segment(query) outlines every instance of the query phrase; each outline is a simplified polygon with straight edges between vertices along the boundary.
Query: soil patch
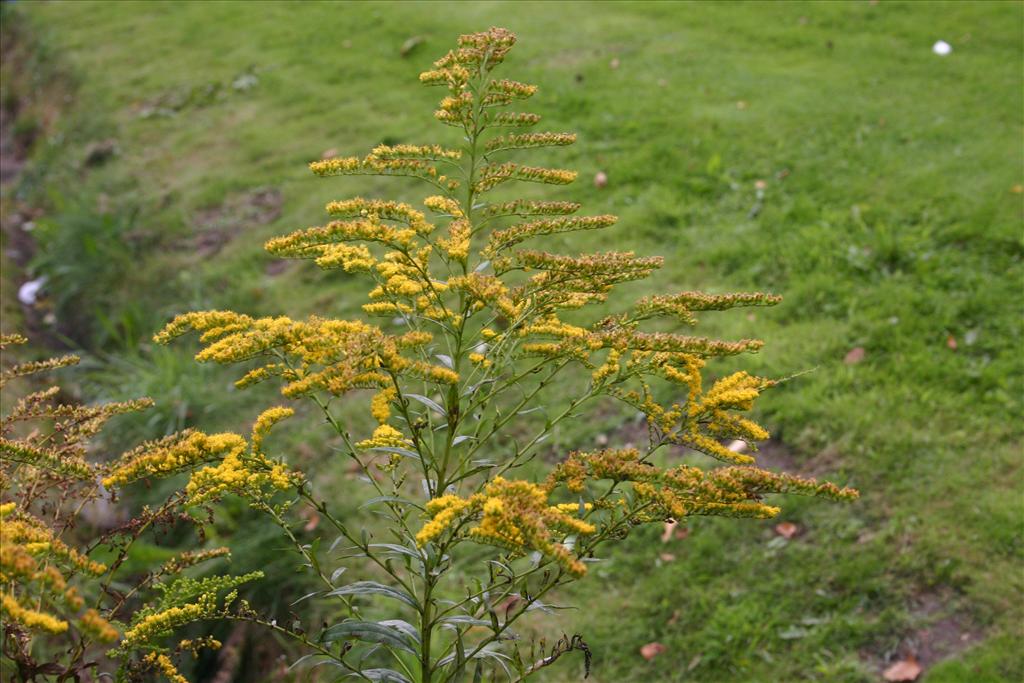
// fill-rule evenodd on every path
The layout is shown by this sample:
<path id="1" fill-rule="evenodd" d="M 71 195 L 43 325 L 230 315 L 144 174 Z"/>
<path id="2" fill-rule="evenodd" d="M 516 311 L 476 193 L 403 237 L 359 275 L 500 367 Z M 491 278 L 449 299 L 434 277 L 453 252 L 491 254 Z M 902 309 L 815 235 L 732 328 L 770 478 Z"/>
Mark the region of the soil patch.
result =
<path id="1" fill-rule="evenodd" d="M 258 188 L 248 192 L 231 196 L 222 204 L 199 211 L 193 218 L 193 224 L 196 230 L 195 236 L 189 239 L 188 246 L 202 258 L 209 258 L 217 253 L 238 234 L 247 227 L 271 223 L 280 216 L 283 198 L 279 190 L 275 188 Z"/>
<path id="2" fill-rule="evenodd" d="M 901 660 L 914 660 L 922 669 L 921 677 L 925 676 L 930 668 L 943 661 L 955 657 L 983 639 L 982 630 L 965 615 L 955 611 L 954 596 L 947 593 L 922 593 L 915 597 L 911 610 L 911 618 L 917 627 L 905 635 L 894 650 L 881 656 L 876 653 L 863 652 L 862 655 L 872 670 L 877 671 L 879 675 L 895 662 Z"/>

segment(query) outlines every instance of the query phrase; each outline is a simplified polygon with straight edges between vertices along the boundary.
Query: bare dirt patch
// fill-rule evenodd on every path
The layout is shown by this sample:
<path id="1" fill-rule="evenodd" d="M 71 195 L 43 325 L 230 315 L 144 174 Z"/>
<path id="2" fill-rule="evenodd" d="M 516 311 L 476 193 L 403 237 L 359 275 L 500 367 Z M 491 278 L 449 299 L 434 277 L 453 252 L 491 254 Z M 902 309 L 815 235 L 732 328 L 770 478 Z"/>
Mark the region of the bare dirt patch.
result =
<path id="1" fill-rule="evenodd" d="M 917 663 L 921 669 L 921 676 L 925 676 L 930 668 L 943 661 L 955 657 L 983 639 L 983 632 L 967 615 L 957 612 L 952 593 L 923 592 L 915 596 L 910 612 L 912 623 L 917 625 L 901 639 L 897 647 L 883 654 L 862 651 L 862 656 L 871 670 L 878 672 L 880 681 L 883 673 L 894 663 L 902 660 Z"/>
<path id="2" fill-rule="evenodd" d="M 246 227 L 264 225 L 272 222 L 280 216 L 283 197 L 277 188 L 257 188 L 244 193 L 233 195 L 220 205 L 201 210 L 192 218 L 196 233 L 190 240 L 189 247 L 202 258 L 209 258 L 217 253 Z"/>

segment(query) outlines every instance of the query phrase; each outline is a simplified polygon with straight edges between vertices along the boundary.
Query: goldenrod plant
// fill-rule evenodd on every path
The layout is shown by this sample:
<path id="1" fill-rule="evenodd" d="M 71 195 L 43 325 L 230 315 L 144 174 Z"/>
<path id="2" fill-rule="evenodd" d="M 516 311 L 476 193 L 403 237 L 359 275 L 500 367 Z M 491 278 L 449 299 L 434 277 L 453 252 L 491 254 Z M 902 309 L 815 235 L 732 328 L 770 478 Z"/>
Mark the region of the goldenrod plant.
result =
<path id="1" fill-rule="evenodd" d="M 139 541 L 196 523 L 190 510 L 225 491 L 240 493 L 258 506 L 279 487 L 293 488 L 299 476 L 268 460 L 258 445 L 274 416 L 258 421 L 251 441 L 234 434 L 205 435 L 189 430 L 140 447 L 110 462 L 94 456 L 93 440 L 112 417 L 149 408 L 150 399 L 82 406 L 66 400 L 59 386 L 39 386 L 36 375 L 78 363 L 78 357 L 71 355 L 49 360 L 6 364 L 0 376 L 4 413 L 0 419 L 0 616 L 3 620 L 0 665 L 4 680 L 91 680 L 116 672 L 119 680 L 143 680 L 158 672 L 176 683 L 185 680 L 176 668 L 181 659 L 220 644 L 210 637 L 172 642 L 175 631 L 196 621 L 237 617 L 236 587 L 261 576 L 258 571 L 241 575 L 195 576 L 193 567 L 230 556 L 227 547 L 179 549 L 162 563 L 140 570 L 128 566 Z M 133 481 L 171 476 L 191 471 L 186 489 L 172 491 L 155 506 L 132 510 L 118 501 L 118 492 Z M 0 337 L 0 349 L 28 341 L 18 334 Z"/>
<path id="2" fill-rule="evenodd" d="M 620 312 L 586 316 L 619 285 L 646 278 L 662 265 L 662 258 L 625 252 L 564 255 L 535 248 L 545 236 L 608 228 L 617 220 L 611 215 L 578 216 L 579 203 L 498 195 L 518 182 L 565 185 L 577 178 L 574 171 L 525 165 L 505 159 L 518 152 L 573 144 L 572 133 L 522 132 L 540 122 L 539 115 L 515 109 L 538 88 L 494 75 L 516 41 L 508 30 L 494 28 L 459 38 L 458 45 L 419 77 L 423 84 L 447 90 L 434 117 L 453 129 L 455 145 L 380 145 L 364 157 L 332 158 L 310 164 L 319 177 L 359 175 L 412 177 L 432 188 L 422 207 L 385 199 L 352 198 L 327 204 L 331 222 L 270 240 L 265 248 L 276 256 L 313 260 L 321 268 L 365 275 L 373 284 L 363 311 L 383 321 L 263 318 L 227 311 L 193 312 L 176 317 L 155 339 L 162 343 L 193 330 L 200 335 L 199 361 L 246 364 L 239 387 L 276 378 L 287 399 L 307 399 L 318 407 L 373 491 L 367 506 L 384 516 L 386 531 L 368 532 L 359 518 L 339 519 L 315 486 L 259 455 L 263 431 L 291 411 L 274 407 L 259 420 L 248 457 L 242 440 L 194 435 L 170 447 L 176 456 L 155 455 L 127 463 L 111 479 L 117 483 L 148 472 L 193 465 L 215 451 L 222 463 L 192 476 L 197 501 L 239 488 L 248 494 L 288 486 L 340 535 L 330 550 L 298 540 L 278 507 L 256 500 L 283 528 L 323 587 L 312 599 L 335 600 L 342 617 L 334 623 L 280 625 L 268 616 L 249 615 L 312 646 L 308 660 L 362 680 L 437 683 L 464 680 L 523 680 L 573 650 L 582 653 L 588 672 L 591 654 L 582 636 L 561 636 L 551 648 L 520 639 L 512 629 L 525 614 L 538 610 L 552 591 L 582 577 L 605 543 L 623 538 L 634 526 L 701 515 L 770 518 L 780 511 L 765 495 L 789 492 L 849 501 L 856 491 L 755 467 L 754 458 L 723 445 L 737 439 L 753 444 L 769 434 L 743 414 L 773 381 L 740 371 L 710 382 L 704 375 L 709 360 L 760 350 L 761 340 L 723 341 L 665 329 L 694 326 L 698 312 L 777 304 L 779 297 L 762 293 L 716 295 L 694 292 L 646 296 Z M 602 397 L 623 402 L 647 417 L 646 445 L 571 452 L 549 472 L 538 473 L 537 460 L 555 429 Z M 544 420 L 530 414 L 547 389 L 573 371 L 583 379 L 579 392 L 548 408 Z M 365 397 L 376 427 L 371 433 L 355 433 L 341 416 L 338 401 Z M 666 445 L 687 447 L 723 463 L 720 467 L 657 466 Z"/>

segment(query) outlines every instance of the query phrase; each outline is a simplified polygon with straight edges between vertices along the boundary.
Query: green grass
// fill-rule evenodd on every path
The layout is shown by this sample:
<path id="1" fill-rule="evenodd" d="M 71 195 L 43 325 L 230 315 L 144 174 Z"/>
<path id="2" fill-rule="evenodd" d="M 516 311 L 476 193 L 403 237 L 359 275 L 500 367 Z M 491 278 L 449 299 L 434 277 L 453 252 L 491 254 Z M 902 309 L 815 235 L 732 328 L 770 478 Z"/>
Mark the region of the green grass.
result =
<path id="1" fill-rule="evenodd" d="M 744 365 L 778 377 L 815 368 L 762 399 L 762 416 L 794 453 L 795 465 L 859 487 L 864 498 L 853 506 L 786 500 L 784 516 L 805 531 L 788 543 L 775 536 L 769 523 L 720 520 L 695 522 L 688 538 L 661 545 L 658 529 L 640 529 L 585 581 L 557 601 L 585 606 L 548 625 L 583 634 L 593 650 L 596 681 L 690 680 L 695 681 L 877 681 L 884 662 L 913 648 L 922 630 L 944 621 L 971 639 L 939 648 L 927 681 L 998 681 L 1024 678 L 1021 599 L 1024 504 L 1021 473 L 1022 194 L 1022 48 L 1020 3 L 676 4 L 386 4 L 86 3 L 26 3 L 22 8 L 38 34 L 74 68 L 81 82 L 64 137 L 37 148 L 36 187 L 71 198 L 108 193 L 117 213 L 138 212 L 131 226 L 143 245 L 120 290 L 104 292 L 104 313 L 133 343 L 174 312 L 200 307 L 230 307 L 250 313 L 355 315 L 365 287 L 359 280 L 298 267 L 270 276 L 260 245 L 267 236 L 320 221 L 325 201 L 360 193 L 418 199 L 418 187 L 395 180 L 315 180 L 304 165 L 330 147 L 354 155 L 381 141 L 433 142 L 449 134 L 429 117 L 437 92 L 417 86 L 416 75 L 460 33 L 503 24 L 520 36 L 505 73 L 542 86 L 533 104 L 551 130 L 578 130 L 581 142 L 559 157 L 559 165 L 580 169 L 583 181 L 552 196 L 583 200 L 589 211 L 618 213 L 620 226 L 600 235 L 573 236 L 550 249 L 631 249 L 668 258 L 652 288 L 767 289 L 787 296 L 779 308 L 707 319 L 706 332 L 766 338 L 767 348 Z M 268 185 L 282 192 L 281 217 L 265 225 L 245 225 L 217 256 L 203 259 L 189 245 L 200 211 Z M 186 402 L 249 406 L 216 385 L 204 392 L 174 387 L 176 361 L 165 360 L 139 382 L 154 394 L 176 391 Z M 86 146 L 100 134 L 117 137 L 121 155 L 87 174 L 77 168 Z M 172 116 L 140 118 L 140 105 L 180 101 L 214 82 L 224 95 L 186 106 Z M 591 445 L 597 437 L 590 422 L 566 427 L 557 440 L 566 447 Z M 666 652 L 648 664 L 637 651 L 651 640 L 665 644 Z M 230 83 L 253 67 L 256 87 L 237 92 Z M 952 42 L 954 54 L 941 59 L 929 49 L 938 38 Z M 404 59 L 398 49 L 413 34 L 427 41 Z M 559 662 L 557 677 L 575 678 L 577 663 Z M 235 411 L 222 410 L 209 421 L 245 422 Z M 867 352 L 859 365 L 842 362 L 854 346 Z M 610 177 L 604 190 L 588 182 L 599 169 Z M 618 414 L 599 422 L 614 441 Z M 74 240 L 56 258 L 74 261 Z M 763 202 L 756 199 L 755 181 L 765 181 Z"/>

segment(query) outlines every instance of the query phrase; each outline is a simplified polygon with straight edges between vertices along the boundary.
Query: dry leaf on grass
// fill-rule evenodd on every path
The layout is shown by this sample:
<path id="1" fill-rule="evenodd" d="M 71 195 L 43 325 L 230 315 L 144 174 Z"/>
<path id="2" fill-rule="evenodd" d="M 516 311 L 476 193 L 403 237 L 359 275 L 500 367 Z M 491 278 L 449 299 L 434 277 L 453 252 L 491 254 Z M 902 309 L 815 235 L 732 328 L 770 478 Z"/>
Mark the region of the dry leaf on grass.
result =
<path id="1" fill-rule="evenodd" d="M 640 654 L 645 660 L 650 661 L 666 650 L 666 647 L 662 644 L 658 642 L 653 642 L 646 644 L 640 648 Z"/>
<path id="2" fill-rule="evenodd" d="M 304 526 L 304 531 L 309 532 L 316 529 L 320 520 L 320 516 L 316 512 L 310 511 L 302 516 L 307 520 Z"/>
<path id="3" fill-rule="evenodd" d="M 661 536 L 661 542 L 666 543 L 672 539 L 675 530 L 678 524 L 678 522 L 674 520 L 669 520 L 664 523 L 664 527 L 663 532 Z"/>
<path id="4" fill-rule="evenodd" d="M 884 680 L 894 683 L 916 681 L 922 670 L 916 659 L 910 657 L 905 660 L 898 661 L 885 670 L 883 674 Z"/>
<path id="5" fill-rule="evenodd" d="M 775 530 L 778 535 L 788 540 L 793 538 L 799 532 L 799 527 L 795 524 L 791 522 L 781 522 L 775 526 Z"/>
<path id="6" fill-rule="evenodd" d="M 403 43 L 400 49 L 400 54 L 403 58 L 409 56 L 417 47 L 425 42 L 425 38 L 421 36 L 412 36 Z"/>
<path id="7" fill-rule="evenodd" d="M 862 347 L 855 347 L 848 352 L 844 358 L 844 362 L 849 365 L 856 364 L 862 361 L 866 355 L 866 350 Z"/>
<path id="8" fill-rule="evenodd" d="M 659 554 L 659 559 L 663 562 L 673 562 L 676 560 L 676 556 L 673 554 L 668 552 Z"/>

